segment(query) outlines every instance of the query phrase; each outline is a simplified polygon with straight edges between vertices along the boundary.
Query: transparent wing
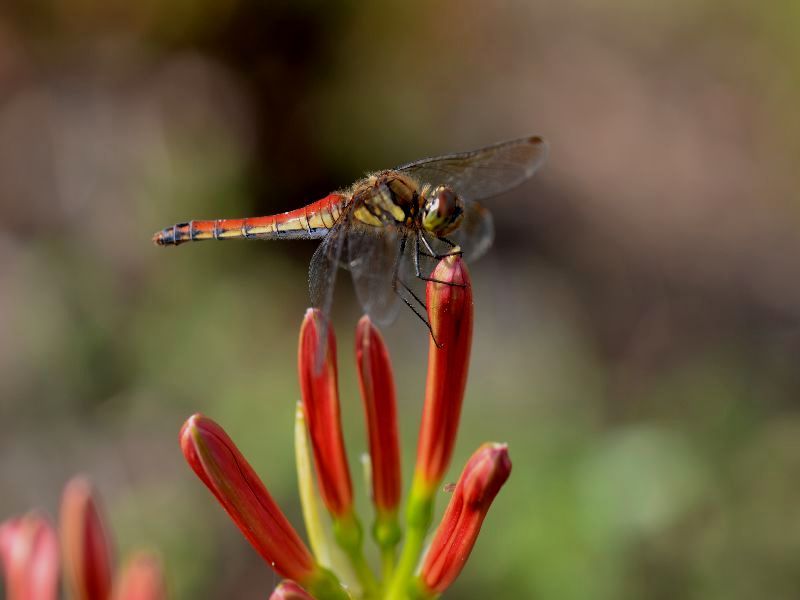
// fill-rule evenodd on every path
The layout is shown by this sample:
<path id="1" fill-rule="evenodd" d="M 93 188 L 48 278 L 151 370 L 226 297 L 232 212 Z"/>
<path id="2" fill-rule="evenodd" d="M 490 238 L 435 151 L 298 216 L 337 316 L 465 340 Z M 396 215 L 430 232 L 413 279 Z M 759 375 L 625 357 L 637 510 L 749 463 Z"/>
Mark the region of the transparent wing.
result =
<path id="1" fill-rule="evenodd" d="M 349 229 L 347 237 L 347 259 L 357 297 L 364 311 L 375 322 L 383 325 L 391 323 L 397 315 L 399 304 L 393 285 L 393 278 L 400 259 L 400 251 L 401 235 L 395 226 L 388 225 L 381 227 L 362 226 Z"/>
<path id="2" fill-rule="evenodd" d="M 345 230 L 340 226 L 333 228 L 318 246 L 311 259 L 309 270 L 309 293 L 312 306 L 321 310 L 327 318 L 330 314 L 337 270 L 340 264 L 345 238 Z"/>
<path id="3" fill-rule="evenodd" d="M 347 227 L 350 220 L 349 213 L 345 213 L 334 225 L 320 244 L 311 259 L 309 270 L 309 293 L 312 306 L 320 310 L 324 317 L 319 335 L 321 340 L 327 340 L 327 331 L 330 321 L 333 296 L 338 268 L 342 266 L 343 250 L 346 243 L 347 233 Z M 321 342 L 315 361 L 315 371 L 320 372 L 324 360 L 327 344 Z"/>
<path id="4" fill-rule="evenodd" d="M 494 241 L 494 227 L 492 213 L 476 202 L 467 202 L 465 206 L 464 219 L 459 227 L 449 238 L 461 247 L 464 259 L 469 262 L 476 260 L 485 254 Z"/>
<path id="5" fill-rule="evenodd" d="M 466 200 L 481 200 L 504 192 L 520 184 L 535 173 L 545 161 L 548 151 L 547 142 L 538 136 L 534 136 L 500 143 L 477 150 L 424 159 L 400 166 L 396 170 L 404 172 L 421 181 L 433 185 L 448 185 Z"/>

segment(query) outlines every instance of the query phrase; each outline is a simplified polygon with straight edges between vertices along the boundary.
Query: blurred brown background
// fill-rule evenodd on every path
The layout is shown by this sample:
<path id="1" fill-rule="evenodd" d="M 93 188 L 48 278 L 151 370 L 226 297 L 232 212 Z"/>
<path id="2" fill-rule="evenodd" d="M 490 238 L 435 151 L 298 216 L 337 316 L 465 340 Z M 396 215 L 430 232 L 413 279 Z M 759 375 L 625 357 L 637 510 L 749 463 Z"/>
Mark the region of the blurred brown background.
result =
<path id="1" fill-rule="evenodd" d="M 538 2 L 247 2 L 243 0 L 52 0 L 5 0 L 0 7 L 0 517 L 40 506 L 53 514 L 62 484 L 74 471 L 89 473 L 102 493 L 120 552 L 145 542 L 161 550 L 175 598 L 265 598 L 276 580 L 185 466 L 175 439 L 181 422 L 199 410 L 225 425 L 297 526 L 301 527 L 292 463 L 296 333 L 307 301 L 305 273 L 314 242 L 200 244 L 171 250 L 151 246 L 151 233 L 179 220 L 264 214 L 299 207 L 377 168 L 538 132 L 550 140 L 548 166 L 529 184 L 488 204 L 496 218 L 497 242 L 486 258 L 472 266 L 477 319 L 472 368 L 452 479 L 472 450 L 485 440 L 508 441 L 515 471 L 490 513 L 474 554 L 450 597 L 779 599 L 800 597 L 800 370 L 796 365 L 800 346 L 800 116 L 800 3 L 686 0 L 650 6 L 633 0 Z M 410 313 L 384 332 L 396 362 L 406 470 L 411 467 L 423 389 L 425 332 Z M 352 366 L 352 334 L 359 310 L 344 278 L 335 303 L 345 424 L 354 470 L 366 444 Z M 372 517 L 361 492 L 364 521 Z"/>

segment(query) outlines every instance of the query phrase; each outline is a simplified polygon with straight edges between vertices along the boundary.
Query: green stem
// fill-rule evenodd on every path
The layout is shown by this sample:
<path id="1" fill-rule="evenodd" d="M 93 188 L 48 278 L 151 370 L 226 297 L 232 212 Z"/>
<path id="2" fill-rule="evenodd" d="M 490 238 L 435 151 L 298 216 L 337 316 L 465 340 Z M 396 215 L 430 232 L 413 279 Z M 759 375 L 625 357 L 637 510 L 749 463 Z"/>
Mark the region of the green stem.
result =
<path id="1" fill-rule="evenodd" d="M 395 549 L 402 535 L 398 522 L 397 514 L 397 510 L 387 511 L 378 510 L 372 530 L 373 538 L 380 550 L 381 560 L 381 572 L 383 582 L 389 582 L 393 572 L 396 555 Z"/>
<path id="2" fill-rule="evenodd" d="M 373 573 L 366 560 L 363 553 L 359 552 L 358 554 L 350 556 L 351 563 L 362 588 L 364 598 L 378 598 L 378 584 Z"/>
<path id="3" fill-rule="evenodd" d="M 415 479 L 408 502 L 406 511 L 407 529 L 405 542 L 403 546 L 399 561 L 388 586 L 387 600 L 404 600 L 409 597 L 410 589 L 417 565 L 424 546 L 425 539 L 432 520 L 433 506 L 433 494 L 430 486 L 426 486 L 419 479 Z"/>
<path id="4" fill-rule="evenodd" d="M 409 585 L 413 576 L 420 554 L 423 548 L 425 537 L 425 533 L 420 530 L 409 528 L 400 558 L 387 591 L 387 600 L 404 600 L 408 598 L 409 590 Z"/>
<path id="5" fill-rule="evenodd" d="M 377 596 L 378 586 L 376 579 L 364 556 L 362 547 L 363 535 L 362 528 L 355 514 L 351 512 L 341 517 L 334 517 L 333 525 L 334 531 L 334 537 L 349 559 L 366 598 L 372 598 Z"/>
<path id="6" fill-rule="evenodd" d="M 318 572 L 309 580 L 301 582 L 302 586 L 317 598 L 329 600 L 351 600 L 351 596 L 346 591 L 332 572 L 324 568 L 320 567 Z"/>
<path id="7" fill-rule="evenodd" d="M 418 575 L 412 581 L 407 588 L 409 596 L 409 600 L 434 600 L 440 597 L 440 595 L 428 589 Z"/>
<path id="8" fill-rule="evenodd" d="M 383 581 L 387 582 L 391 580 L 394 571 L 396 554 L 394 547 L 385 547 L 381 549 L 381 574 Z"/>

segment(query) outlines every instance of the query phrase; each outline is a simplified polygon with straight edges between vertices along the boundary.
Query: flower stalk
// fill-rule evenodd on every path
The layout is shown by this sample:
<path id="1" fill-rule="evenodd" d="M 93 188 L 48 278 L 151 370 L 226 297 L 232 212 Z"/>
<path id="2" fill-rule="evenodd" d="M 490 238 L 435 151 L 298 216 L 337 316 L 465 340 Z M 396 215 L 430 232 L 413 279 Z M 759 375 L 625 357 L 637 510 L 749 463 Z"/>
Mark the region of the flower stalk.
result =
<path id="1" fill-rule="evenodd" d="M 372 536 L 382 556 L 382 576 L 380 584 L 364 556 L 362 528 L 355 509 L 351 477 L 341 424 L 335 335 L 319 310 L 307 310 L 299 335 L 298 366 L 301 395 L 295 418 L 295 455 L 301 503 L 311 549 L 307 548 L 235 445 L 219 425 L 201 415 L 194 415 L 184 425 L 179 438 L 187 461 L 261 556 L 285 580 L 273 591 L 272 600 L 343 600 L 349 598 L 402 600 L 436 598 L 455 580 L 467 560 L 491 502 L 509 475 L 510 465 L 505 444 L 485 444 L 469 459 L 419 572 L 417 568 L 432 521 L 435 499 L 452 460 L 466 383 L 473 329 L 473 306 L 470 276 L 460 256 L 452 255 L 439 262 L 426 287 L 427 314 L 431 328 L 425 396 L 413 478 L 405 509 L 405 538 L 399 558 L 395 555 L 400 538 L 401 467 L 394 380 L 389 354 L 380 333 L 366 316 L 359 321 L 355 342 L 355 355 L 370 452 L 363 462 L 374 508 Z M 343 586 L 348 569 L 354 576 L 352 587 Z"/>

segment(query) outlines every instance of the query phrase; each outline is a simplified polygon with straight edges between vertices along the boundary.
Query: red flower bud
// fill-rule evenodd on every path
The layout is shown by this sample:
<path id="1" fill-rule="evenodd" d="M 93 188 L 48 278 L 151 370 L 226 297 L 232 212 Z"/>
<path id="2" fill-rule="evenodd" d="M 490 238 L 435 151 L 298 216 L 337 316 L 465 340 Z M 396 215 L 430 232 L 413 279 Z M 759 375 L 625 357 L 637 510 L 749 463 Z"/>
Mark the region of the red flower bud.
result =
<path id="1" fill-rule="evenodd" d="M 296 583 L 290 580 L 285 580 L 278 585 L 272 593 L 269 600 L 315 600 L 313 596 L 312 596 Z"/>
<path id="2" fill-rule="evenodd" d="M 366 416 L 372 472 L 372 490 L 374 502 L 379 512 L 392 513 L 397 510 L 401 494 L 401 476 L 400 455 L 397 426 L 396 400 L 394 383 L 389 355 L 379 331 L 375 328 L 368 317 L 364 316 L 359 322 L 356 332 L 356 354 L 360 388 Z"/>
<path id="3" fill-rule="evenodd" d="M 319 310 L 309 309 L 306 313 L 300 330 L 298 356 L 298 366 L 302 403 L 309 432 L 321 497 L 329 511 L 336 517 L 343 517 L 351 513 L 353 505 L 352 486 L 341 426 L 338 391 L 335 338 L 332 328 L 322 326 L 324 317 Z M 318 363 L 323 342 L 327 345 L 321 367 Z M 323 329 L 327 331 L 327 340 L 320 340 Z"/>
<path id="4" fill-rule="evenodd" d="M 69 481 L 65 487 L 62 497 L 60 515 L 61 546 L 66 582 L 74 598 L 81 600 L 105 600 L 110 599 L 113 568 L 111 547 L 91 484 L 87 478 L 78 476 Z"/>
<path id="5" fill-rule="evenodd" d="M 443 477 L 450 463 L 457 433 L 462 403 L 466 384 L 473 326 L 473 304 L 471 284 L 465 264 L 459 256 L 449 256 L 438 263 L 431 276 L 434 280 L 427 283 L 427 311 L 433 335 L 430 344 L 425 399 L 418 446 L 415 478 L 430 491 L 436 487 Z"/>
<path id="6" fill-rule="evenodd" d="M 160 560 L 155 556 L 145 552 L 139 552 L 128 559 L 120 577 L 116 583 L 114 596 L 115 600 L 165 600 L 167 597 L 165 584 Z"/>
<path id="7" fill-rule="evenodd" d="M 303 582 L 316 574 L 316 567 L 312 555 L 273 499 L 252 468 L 222 428 L 213 421 L 199 414 L 195 414 L 186 421 L 181 430 L 179 438 L 184 456 L 197 475 L 211 491 L 254 548 L 276 572 L 283 576 Z"/>
<path id="8" fill-rule="evenodd" d="M 10 600 L 56 600 L 58 587 L 58 543 L 54 529 L 44 517 L 36 513 L 31 513 L 20 518 L 10 520 L 0 524 L 0 562 L 6 583 L 6 597 Z"/>
<path id="9" fill-rule="evenodd" d="M 467 561 L 489 508 L 499 490 L 508 478 L 511 470 L 511 465 L 506 445 L 488 443 L 481 446 L 468 461 L 460 477 L 446 511 L 431 543 L 420 572 L 420 582 L 428 594 L 440 594 L 453 583 Z"/>

